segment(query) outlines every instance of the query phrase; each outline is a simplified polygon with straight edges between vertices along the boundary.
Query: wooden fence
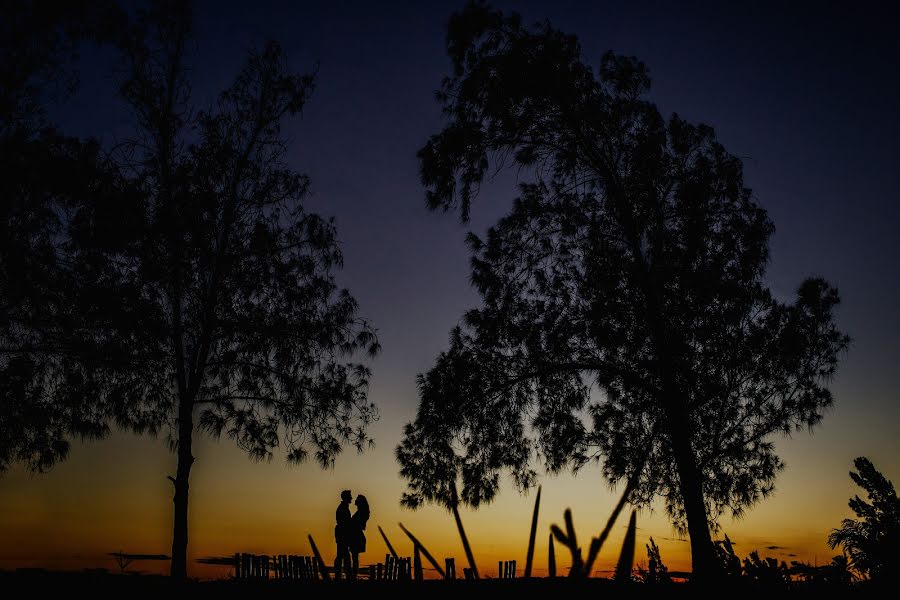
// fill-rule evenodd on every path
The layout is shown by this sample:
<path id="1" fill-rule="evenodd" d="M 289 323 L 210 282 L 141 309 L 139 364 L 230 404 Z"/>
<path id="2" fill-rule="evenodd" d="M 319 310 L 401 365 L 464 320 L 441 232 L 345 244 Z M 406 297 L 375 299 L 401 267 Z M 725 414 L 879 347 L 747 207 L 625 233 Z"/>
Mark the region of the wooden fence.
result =
<path id="1" fill-rule="evenodd" d="M 369 579 L 375 581 L 397 581 L 410 580 L 412 576 L 411 565 L 411 559 L 408 557 L 401 557 L 395 558 L 390 554 L 386 554 L 384 563 L 373 564 L 368 566 Z"/>
<path id="2" fill-rule="evenodd" d="M 246 553 L 235 553 L 233 562 L 235 578 L 245 580 L 287 579 L 301 581 L 310 581 L 327 580 L 328 568 L 319 562 L 316 557 L 289 555 L 257 555 Z M 410 557 L 394 557 L 387 553 L 384 562 L 361 567 L 358 577 L 367 577 L 374 581 L 399 581 L 412 579 L 412 562 Z M 452 559 L 447 559 L 452 563 Z"/>
<path id="3" fill-rule="evenodd" d="M 302 581 L 315 581 L 323 578 L 322 567 L 315 557 L 290 555 L 256 555 L 244 553 L 236 553 L 234 559 L 235 579 L 286 579 Z"/>
<path id="4" fill-rule="evenodd" d="M 515 559 L 510 561 L 498 561 L 498 577 L 501 579 L 516 579 L 516 563 Z"/>
<path id="5" fill-rule="evenodd" d="M 303 581 L 313 581 L 328 580 L 330 569 L 314 556 L 280 555 L 258 555 L 246 553 L 235 553 L 233 561 L 235 579 L 245 580 L 260 580 L 277 579 Z M 410 581 L 414 579 L 413 562 L 410 557 L 395 557 L 390 554 L 386 554 L 383 562 L 360 567 L 358 578 L 366 578 L 372 581 Z M 455 558 L 445 558 L 444 579 L 456 579 Z M 501 578 L 515 578 L 515 561 L 500 562 L 502 570 Z M 465 580 L 475 580 L 469 568 L 463 568 Z"/>

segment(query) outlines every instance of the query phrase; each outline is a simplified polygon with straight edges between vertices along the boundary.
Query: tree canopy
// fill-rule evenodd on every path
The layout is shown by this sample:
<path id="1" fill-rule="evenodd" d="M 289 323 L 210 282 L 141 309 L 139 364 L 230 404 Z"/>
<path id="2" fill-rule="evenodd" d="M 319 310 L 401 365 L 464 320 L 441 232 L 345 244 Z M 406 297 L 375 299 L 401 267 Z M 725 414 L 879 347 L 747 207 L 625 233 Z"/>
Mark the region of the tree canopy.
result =
<path id="1" fill-rule="evenodd" d="M 111 41 L 119 15 L 103 2 L 59 2 L 35 3 L 18 1 L 6 5 L 0 28 L 0 52 L 5 58 L 0 64 L 0 269 L 0 404 L 0 473 L 18 461 L 35 471 L 44 471 L 68 455 L 71 437 L 98 437 L 108 433 L 107 416 L 100 404 L 67 395 L 64 388 L 72 374 L 59 362 L 67 344 L 54 333 L 55 323 L 73 323 L 72 280 L 61 246 L 66 234 L 66 218 L 73 206 L 91 199 L 104 203 L 117 193 L 117 177 L 97 142 L 65 135 L 48 117 L 47 108 L 68 99 L 79 83 L 72 64 L 80 43 Z"/>
<path id="2" fill-rule="evenodd" d="M 710 127 L 663 115 L 647 97 L 651 83 L 646 66 L 635 58 L 606 53 L 596 70 L 584 61 L 577 39 L 544 22 L 525 27 L 517 14 L 508 15 L 473 2 L 449 20 L 446 48 L 453 67 L 438 96 L 448 123 L 418 152 L 428 208 L 458 212 L 465 223 L 484 178 L 505 168 L 516 169 L 521 181 L 512 209 L 482 236 L 469 234 L 473 284 L 483 300 L 452 333 L 449 347 L 419 380 L 420 401 L 416 419 L 408 425 L 396 455 L 409 488 L 402 501 L 411 508 L 431 500 L 447 505 L 455 482 L 462 480 L 461 499 L 474 507 L 495 497 L 503 471 L 521 488 L 532 485 L 539 462 L 551 471 L 579 467 L 597 457 L 609 482 L 636 478 L 632 502 L 641 506 L 661 497 L 675 525 L 691 533 L 695 572 L 701 577 L 715 562 L 707 523 L 725 510 L 737 514 L 770 492 L 782 466 L 770 436 L 816 425 L 834 399 L 826 386 L 849 339 L 834 324 L 838 292 L 819 277 L 802 282 L 792 302 L 775 299 L 765 278 L 773 223 L 744 183 L 741 160 L 725 151 Z"/>
<path id="3" fill-rule="evenodd" d="M 120 94 L 134 117 L 134 135 L 124 144 L 106 150 L 94 142 L 67 148 L 65 168 L 53 171 L 53 184 L 34 193 L 23 183 L 13 188 L 13 210 L 3 224 L 23 238 L 13 254 L 29 264 L 3 263 L 3 299 L 17 302 L 1 333 L 0 391 L 4 397 L 2 463 L 21 459 L 42 470 L 65 456 L 71 433 L 105 436 L 111 423 L 141 433 L 166 432 L 177 457 L 172 575 L 186 576 L 187 504 L 195 425 L 215 437 L 227 435 L 254 460 L 270 459 L 279 447 L 290 462 L 301 462 L 310 454 L 325 468 L 347 444 L 362 450 L 370 443 L 366 428 L 378 414 L 366 397 L 370 372 L 365 360 L 380 349 L 374 330 L 358 313 L 357 301 L 334 281 L 342 262 L 335 221 L 304 209 L 310 181 L 285 160 L 288 144 L 280 128 L 286 119 L 299 115 L 314 90 L 314 74 L 294 74 L 277 42 L 251 52 L 233 82 L 207 109 L 192 102 L 188 49 L 193 20 L 188 3 L 158 1 L 123 22 L 115 40 L 123 57 L 116 75 Z M 11 283 L 27 273 L 32 280 L 21 290 Z M 98 167 L 81 171 L 82 162 Z"/>
<path id="4" fill-rule="evenodd" d="M 849 506 L 856 515 L 857 519 L 844 519 L 840 527 L 832 531 L 828 539 L 829 545 L 833 548 L 841 545 L 849 557 L 852 567 L 873 580 L 885 581 L 896 576 L 892 571 L 900 558 L 900 501 L 892 483 L 865 457 L 858 457 L 854 461 L 857 472 L 850 471 L 851 480 L 867 492 L 868 502 L 856 495 L 849 502 Z"/>

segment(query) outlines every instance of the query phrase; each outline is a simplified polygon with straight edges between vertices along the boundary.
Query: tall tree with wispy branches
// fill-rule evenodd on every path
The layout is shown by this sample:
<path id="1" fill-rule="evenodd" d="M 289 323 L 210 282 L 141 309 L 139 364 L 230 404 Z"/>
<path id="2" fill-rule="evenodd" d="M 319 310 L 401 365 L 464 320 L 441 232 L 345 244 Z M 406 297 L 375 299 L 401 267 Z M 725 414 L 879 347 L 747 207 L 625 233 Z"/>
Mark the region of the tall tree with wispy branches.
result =
<path id="1" fill-rule="evenodd" d="M 171 575 L 178 580 L 187 576 L 189 479 L 194 459 L 192 446 L 196 430 L 230 438 L 254 460 L 268 460 L 279 447 L 290 462 L 301 462 L 312 451 L 318 463 L 327 468 L 346 444 L 363 450 L 369 442 L 367 427 L 378 414 L 366 397 L 370 371 L 362 359 L 379 351 L 375 331 L 359 316 L 356 300 L 336 284 L 333 273 L 343 264 L 334 221 L 305 210 L 303 204 L 310 182 L 286 162 L 287 145 L 281 123 L 302 111 L 314 88 L 314 75 L 292 73 L 278 44 L 271 42 L 251 54 L 232 84 L 208 110 L 192 105 L 187 52 L 191 28 L 191 7 L 184 2 L 157 2 L 138 14 L 120 38 L 123 60 L 118 74 L 119 88 L 136 121 L 136 136 L 109 157 L 115 174 L 107 194 L 88 194 L 69 203 L 52 248 L 68 284 L 64 314 L 40 325 L 40 336 L 55 343 L 40 348 L 9 339 L 14 361 L 44 360 L 42 398 L 51 407 L 71 402 L 90 407 L 104 419 L 138 432 L 166 431 L 176 457 Z"/>
<path id="2" fill-rule="evenodd" d="M 511 210 L 482 237 L 469 234 L 473 281 L 483 305 L 468 312 L 432 368 L 419 379 L 420 406 L 396 453 L 409 488 L 402 503 L 413 508 L 429 501 L 445 504 L 460 479 L 462 500 L 475 507 L 494 498 L 504 471 L 522 488 L 532 485 L 540 460 L 551 471 L 579 467 L 597 457 L 609 482 L 633 481 L 632 502 L 641 506 L 661 497 L 675 526 L 690 533 L 694 578 L 714 579 L 717 569 L 709 525 L 725 510 L 737 514 L 771 492 L 782 463 L 775 452 L 772 435 L 815 426 L 834 399 L 826 387 L 849 340 L 834 323 L 838 292 L 821 278 L 805 280 L 789 304 L 775 299 L 765 280 L 773 224 L 744 183 L 741 161 L 723 148 L 710 127 L 663 115 L 647 97 L 650 81 L 645 65 L 633 58 L 607 53 L 596 69 L 585 62 L 577 39 L 545 22 L 526 27 L 517 14 L 506 15 L 481 3 L 471 3 L 448 21 L 447 50 L 453 66 L 438 95 L 448 122 L 418 153 L 429 209 L 458 212 L 465 223 L 485 176 L 511 167 L 524 179 Z"/>

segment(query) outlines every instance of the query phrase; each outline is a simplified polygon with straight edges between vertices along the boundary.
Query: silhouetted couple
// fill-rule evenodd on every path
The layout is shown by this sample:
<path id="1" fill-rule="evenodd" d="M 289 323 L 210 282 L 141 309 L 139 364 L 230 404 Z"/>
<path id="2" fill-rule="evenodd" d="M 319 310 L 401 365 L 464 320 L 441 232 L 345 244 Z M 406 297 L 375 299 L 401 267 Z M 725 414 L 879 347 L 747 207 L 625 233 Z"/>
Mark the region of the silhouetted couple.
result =
<path id="1" fill-rule="evenodd" d="M 359 554 L 365 551 L 366 540 L 364 532 L 370 514 L 367 499 L 362 495 L 358 495 L 355 502 L 356 512 L 351 516 L 349 505 L 352 499 L 351 490 L 343 490 L 341 494 L 341 502 L 336 511 L 335 539 L 337 546 L 337 554 L 334 566 L 335 579 L 340 580 L 342 571 L 346 572 L 347 579 L 355 579 L 359 568 Z"/>

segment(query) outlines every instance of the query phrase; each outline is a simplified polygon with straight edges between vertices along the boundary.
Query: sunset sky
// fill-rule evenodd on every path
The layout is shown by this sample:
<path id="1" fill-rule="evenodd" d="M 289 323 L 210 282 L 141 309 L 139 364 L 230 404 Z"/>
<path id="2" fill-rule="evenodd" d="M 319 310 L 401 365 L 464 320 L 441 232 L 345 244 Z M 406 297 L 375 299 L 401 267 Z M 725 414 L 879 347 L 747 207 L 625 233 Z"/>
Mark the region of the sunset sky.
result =
<path id="1" fill-rule="evenodd" d="M 787 466 L 777 480 L 775 494 L 737 520 L 719 521 L 741 557 L 753 550 L 781 559 L 826 563 L 835 552 L 826 546 L 828 532 L 851 514 L 846 501 L 858 491 L 847 475 L 856 456 L 867 456 L 889 478 L 900 485 L 900 234 L 898 73 L 900 29 L 897 20 L 857 2 L 829 9 L 759 3 L 692 4 L 623 2 L 497 3 L 497 7 L 519 10 L 528 22 L 544 18 L 579 37 L 587 60 L 596 65 L 606 49 L 637 56 L 648 64 L 653 80 L 652 97 L 664 110 L 713 125 L 726 149 L 744 159 L 746 181 L 776 224 L 768 281 L 780 299 L 789 299 L 804 276 L 822 275 L 840 289 L 839 326 L 854 339 L 831 387 L 837 403 L 814 432 L 775 441 Z M 336 217 L 346 261 L 338 281 L 350 289 L 377 330 L 384 350 L 374 361 L 370 395 L 382 415 L 371 431 L 377 446 L 363 455 L 345 452 L 327 472 L 312 463 L 289 468 L 278 454 L 271 463 L 254 464 L 228 440 L 195 442 L 190 503 L 190 559 L 244 552 L 310 554 L 306 536 L 311 533 L 329 562 L 334 559 L 333 514 L 343 488 L 367 495 L 372 511 L 363 563 L 382 561 L 386 550 L 375 526 L 381 525 L 402 555 L 413 551 L 396 523 L 407 525 L 436 557 L 455 556 L 460 573 L 465 559 L 451 514 L 432 506 L 413 512 L 398 506 L 404 486 L 392 453 L 417 406 L 416 378 L 447 344 L 448 332 L 479 299 L 470 286 L 466 231 L 482 232 L 510 207 L 515 182 L 504 176 L 484 188 L 467 227 L 452 215 L 427 212 L 414 153 L 443 123 L 433 92 L 450 68 L 443 46 L 445 19 L 461 2 L 257 2 L 247 3 L 198 2 L 192 66 L 194 100 L 205 105 L 231 80 L 251 46 L 272 38 L 282 43 L 295 70 L 318 69 L 317 89 L 302 116 L 285 127 L 292 141 L 290 165 L 312 177 L 311 209 Z M 0 478 L 0 569 L 28 566 L 69 569 L 116 566 L 107 552 L 169 553 L 171 549 L 173 456 L 163 440 L 117 432 L 104 441 L 73 445 L 70 459 L 44 475 L 30 475 L 18 467 Z M 581 539 L 598 534 L 622 490 L 611 491 L 594 464 L 575 476 L 544 477 L 535 574 L 545 574 L 548 530 L 570 506 Z M 85 47 L 80 65 L 82 85 L 77 96 L 53 113 L 66 132 L 114 141 L 130 132 L 129 114 L 113 96 L 110 53 Z M 522 496 L 506 485 L 496 503 L 462 515 L 482 573 L 495 576 L 498 559 L 524 562 L 534 495 Z M 642 547 L 652 535 L 670 569 L 690 569 L 689 544 L 675 535 L 661 507 L 638 514 L 638 561 L 647 558 Z M 614 567 L 628 514 L 624 514 L 600 556 L 600 570 Z M 189 562 L 189 573 L 199 577 L 224 576 L 228 570 Z M 168 572 L 168 562 L 139 562 L 131 570 Z M 562 572 L 569 565 L 565 550 L 556 546 Z"/>

